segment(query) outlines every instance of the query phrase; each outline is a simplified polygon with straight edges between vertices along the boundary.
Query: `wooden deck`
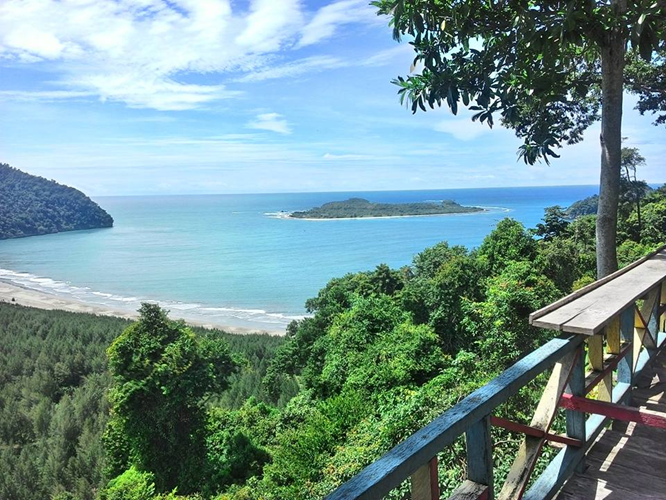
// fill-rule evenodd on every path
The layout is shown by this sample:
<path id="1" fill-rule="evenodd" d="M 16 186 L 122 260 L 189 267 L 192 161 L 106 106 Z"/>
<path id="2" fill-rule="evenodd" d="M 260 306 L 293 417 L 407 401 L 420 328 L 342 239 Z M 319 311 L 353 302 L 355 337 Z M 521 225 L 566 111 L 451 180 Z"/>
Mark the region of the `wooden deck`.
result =
<path id="1" fill-rule="evenodd" d="M 575 474 L 565 485 L 557 497 L 561 500 L 575 499 L 580 500 L 645 500 L 666 499 L 666 430 L 633 423 L 614 422 L 612 427 L 603 431 L 588 453 L 584 472 Z M 655 360 L 651 370 L 647 371 L 637 382 L 639 388 L 633 391 L 633 405 L 645 409 L 666 413 L 666 351 L 662 351 Z"/>

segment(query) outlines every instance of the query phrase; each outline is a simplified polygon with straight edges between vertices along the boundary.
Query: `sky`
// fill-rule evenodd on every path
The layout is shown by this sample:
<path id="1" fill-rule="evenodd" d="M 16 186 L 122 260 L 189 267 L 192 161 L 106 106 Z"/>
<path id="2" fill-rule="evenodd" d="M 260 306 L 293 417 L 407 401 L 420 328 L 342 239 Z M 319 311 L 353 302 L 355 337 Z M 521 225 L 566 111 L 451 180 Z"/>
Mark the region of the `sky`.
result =
<path id="1" fill-rule="evenodd" d="M 515 156 L 520 142 L 510 130 L 475 123 L 464 110 L 454 117 L 446 108 L 414 115 L 399 103 L 392 78 L 408 75 L 414 54 L 410 45 L 393 41 L 387 17 L 379 17 L 366 0 L 311 1 L 281 0 L 0 0 L 0 162 L 73 186 L 93 196 L 112 195 L 342 191 L 599 184 L 599 125 L 589 128 L 582 143 L 559 150 L 562 157 L 548 165 L 527 166 Z M 634 110 L 635 98 L 625 97 L 623 135 L 628 137 L 625 145 L 638 148 L 648 162 L 639 175 L 652 183 L 666 182 L 666 127 L 657 128 Z"/>

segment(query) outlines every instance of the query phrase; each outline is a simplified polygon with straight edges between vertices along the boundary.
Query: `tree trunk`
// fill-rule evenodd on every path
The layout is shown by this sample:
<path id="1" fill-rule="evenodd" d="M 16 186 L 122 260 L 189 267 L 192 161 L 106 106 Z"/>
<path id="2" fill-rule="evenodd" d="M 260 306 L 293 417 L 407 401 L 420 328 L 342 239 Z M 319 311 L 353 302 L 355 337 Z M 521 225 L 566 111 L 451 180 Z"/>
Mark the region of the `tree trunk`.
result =
<path id="1" fill-rule="evenodd" d="M 618 29 L 609 34 L 608 43 L 601 47 L 602 89 L 601 149 L 601 167 L 599 200 L 596 227 L 597 280 L 617 270 L 616 238 L 621 171 L 621 133 L 623 90 L 623 78 L 625 43 Z"/>
<path id="2" fill-rule="evenodd" d="M 642 230 L 641 209 L 641 196 L 640 191 L 637 195 L 636 209 L 637 209 L 638 230 L 638 234 L 639 244 L 642 239 Z"/>

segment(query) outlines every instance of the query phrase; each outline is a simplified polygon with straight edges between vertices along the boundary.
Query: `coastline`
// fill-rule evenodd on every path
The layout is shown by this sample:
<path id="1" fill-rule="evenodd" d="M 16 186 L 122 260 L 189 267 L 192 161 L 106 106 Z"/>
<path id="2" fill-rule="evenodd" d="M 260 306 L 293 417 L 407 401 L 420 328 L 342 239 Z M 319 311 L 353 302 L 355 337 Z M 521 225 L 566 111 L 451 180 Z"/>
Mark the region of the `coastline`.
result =
<path id="1" fill-rule="evenodd" d="M 472 212 L 452 213 L 430 214 L 401 215 L 383 216 L 348 217 L 326 217 L 318 218 L 296 217 L 292 217 L 292 212 L 287 212 L 274 214 L 265 214 L 270 217 L 280 219 L 312 221 L 328 221 L 351 220 L 374 220 L 385 219 L 408 218 L 433 217 L 452 216 L 467 216 L 490 213 L 492 211 L 484 207 L 482 210 Z"/>
<path id="2" fill-rule="evenodd" d="M 0 279 L 0 302 L 19 305 L 47 310 L 60 310 L 69 312 L 91 314 L 103 316 L 110 316 L 133 320 L 138 318 L 138 312 L 127 311 L 98 304 L 93 304 L 73 299 L 61 297 L 56 295 L 19 286 Z M 285 331 L 277 329 L 254 329 L 228 325 L 215 322 L 195 320 L 177 311 L 170 310 L 169 317 L 173 319 L 181 319 L 192 326 L 223 330 L 228 333 L 244 335 L 253 334 L 285 335 Z"/>

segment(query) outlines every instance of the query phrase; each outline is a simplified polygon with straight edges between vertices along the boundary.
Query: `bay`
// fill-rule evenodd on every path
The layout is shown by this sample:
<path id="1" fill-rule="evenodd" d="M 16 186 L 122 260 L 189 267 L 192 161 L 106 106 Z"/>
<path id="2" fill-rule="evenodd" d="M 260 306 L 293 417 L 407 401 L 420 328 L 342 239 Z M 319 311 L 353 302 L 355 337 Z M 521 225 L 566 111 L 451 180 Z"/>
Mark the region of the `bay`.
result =
<path id="1" fill-rule="evenodd" d="M 396 268 L 408 264 L 416 253 L 439 242 L 476 247 L 503 217 L 511 217 L 531 228 L 540 221 L 545 207 L 559 204 L 563 207 L 597 192 L 597 186 L 546 187 L 333 193 L 116 197 L 101 197 L 94 199 L 115 218 L 115 226 L 110 229 L 70 232 L 0 242 L 0 278 L 22 286 L 91 303 L 134 311 L 142 301 L 153 300 L 182 315 L 220 324 L 259 329 L 283 329 L 288 322 L 305 314 L 304 303 L 331 279 L 352 272 L 372 269 L 382 262 Z M 399 203 L 452 199 L 461 204 L 487 207 L 487 212 L 474 214 L 400 218 L 310 221 L 275 217 L 276 212 L 302 210 L 351 197 L 362 197 L 374 202 Z"/>

